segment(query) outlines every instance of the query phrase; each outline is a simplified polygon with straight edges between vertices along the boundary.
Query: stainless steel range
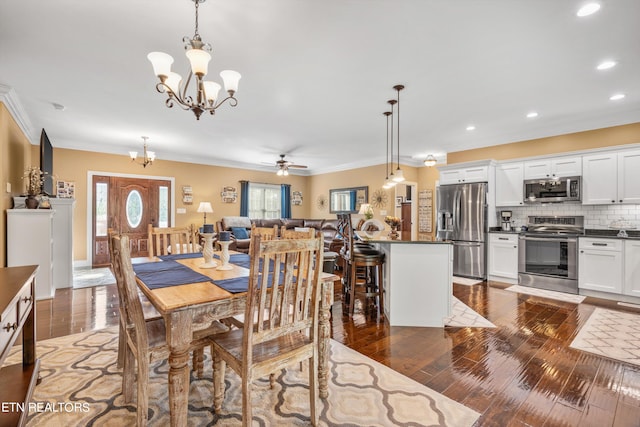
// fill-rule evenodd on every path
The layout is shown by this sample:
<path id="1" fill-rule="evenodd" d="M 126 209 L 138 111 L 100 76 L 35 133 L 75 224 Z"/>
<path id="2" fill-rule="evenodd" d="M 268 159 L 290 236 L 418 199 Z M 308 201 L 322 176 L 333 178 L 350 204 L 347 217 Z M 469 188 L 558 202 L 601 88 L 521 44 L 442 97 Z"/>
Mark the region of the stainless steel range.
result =
<path id="1" fill-rule="evenodd" d="M 558 216 L 546 217 L 528 216 L 528 231 L 519 237 L 519 285 L 576 294 L 578 293 L 578 236 L 584 234 L 584 216 Z"/>

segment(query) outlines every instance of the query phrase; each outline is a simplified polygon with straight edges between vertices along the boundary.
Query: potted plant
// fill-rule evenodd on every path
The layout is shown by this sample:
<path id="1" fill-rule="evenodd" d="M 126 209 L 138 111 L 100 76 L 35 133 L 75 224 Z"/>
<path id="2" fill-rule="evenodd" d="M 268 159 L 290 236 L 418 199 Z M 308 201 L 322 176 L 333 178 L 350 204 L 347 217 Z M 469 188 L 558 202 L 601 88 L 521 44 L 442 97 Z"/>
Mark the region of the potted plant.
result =
<path id="1" fill-rule="evenodd" d="M 398 229 L 400 226 L 401 222 L 400 218 L 393 216 L 386 216 L 385 219 L 385 223 L 386 223 L 390 226 L 391 230 L 390 234 L 389 232 L 389 237 L 394 240 L 398 238 L 399 234 L 398 233 Z"/>
<path id="2" fill-rule="evenodd" d="M 38 168 L 33 166 L 26 169 L 22 178 L 27 180 L 26 181 L 27 199 L 26 197 L 25 202 L 26 207 L 30 209 L 34 209 L 38 207 L 39 201 L 38 197 L 41 193 L 44 180 L 44 173 Z"/>

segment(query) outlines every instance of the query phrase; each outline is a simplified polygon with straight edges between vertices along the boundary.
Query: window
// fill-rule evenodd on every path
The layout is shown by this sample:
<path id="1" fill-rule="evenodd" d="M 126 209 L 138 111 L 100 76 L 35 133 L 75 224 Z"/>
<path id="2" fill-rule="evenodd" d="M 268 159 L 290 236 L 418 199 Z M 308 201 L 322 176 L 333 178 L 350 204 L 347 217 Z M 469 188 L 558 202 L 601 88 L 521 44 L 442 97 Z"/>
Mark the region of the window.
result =
<path id="1" fill-rule="evenodd" d="M 158 223 L 158 227 L 169 227 L 169 188 L 166 186 L 159 186 L 159 210 L 158 215 L 159 218 Z"/>
<path id="2" fill-rule="evenodd" d="M 108 185 L 104 182 L 96 183 L 96 193 L 95 220 L 96 236 L 107 236 L 108 226 Z"/>
<path id="3" fill-rule="evenodd" d="M 143 207 L 142 198 L 138 190 L 134 190 L 129 193 L 126 202 L 126 214 L 128 223 L 130 227 L 135 229 L 140 225 L 142 218 L 142 213 Z"/>
<path id="4" fill-rule="evenodd" d="M 279 185 L 259 184 L 249 183 L 249 200 L 248 213 L 250 218 L 255 219 L 272 219 L 281 217 L 281 189 Z"/>

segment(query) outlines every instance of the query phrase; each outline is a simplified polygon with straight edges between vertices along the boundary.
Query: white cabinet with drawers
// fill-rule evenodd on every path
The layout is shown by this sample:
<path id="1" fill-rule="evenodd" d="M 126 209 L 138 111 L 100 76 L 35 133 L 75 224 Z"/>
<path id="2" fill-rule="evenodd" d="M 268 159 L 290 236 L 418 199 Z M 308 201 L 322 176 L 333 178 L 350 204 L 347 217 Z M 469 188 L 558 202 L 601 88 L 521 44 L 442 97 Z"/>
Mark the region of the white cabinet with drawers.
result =
<path id="1" fill-rule="evenodd" d="M 518 284 L 518 234 L 514 233 L 489 233 L 489 240 L 488 263 L 488 279 L 498 281 L 515 284 Z"/>

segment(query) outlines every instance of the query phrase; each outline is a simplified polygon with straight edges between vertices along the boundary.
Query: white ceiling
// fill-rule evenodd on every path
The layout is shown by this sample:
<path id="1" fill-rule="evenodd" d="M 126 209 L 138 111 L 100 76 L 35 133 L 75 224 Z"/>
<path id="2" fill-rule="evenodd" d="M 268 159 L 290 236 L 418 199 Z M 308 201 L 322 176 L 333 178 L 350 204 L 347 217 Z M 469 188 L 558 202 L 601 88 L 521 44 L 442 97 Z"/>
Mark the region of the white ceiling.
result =
<path id="1" fill-rule="evenodd" d="M 583 0 L 527 0 L 209 0 L 200 6 L 200 35 L 215 48 L 209 68 L 210 79 L 219 81 L 218 72 L 230 68 L 242 73 L 236 107 L 222 106 L 214 116 L 203 115 L 199 122 L 192 113 L 166 107 L 146 55 L 151 51 L 164 51 L 175 57 L 174 70 L 185 76 L 187 67 L 181 37 L 194 35 L 194 8 L 191 0 L 114 0 L 98 2 L 71 0 L 1 1 L 0 6 L 0 83 L 13 88 L 31 124 L 35 143 L 41 128 L 45 128 L 54 146 L 127 155 L 128 150 L 141 150 L 141 135 L 148 135 L 150 148 L 162 159 L 265 169 L 261 162 L 274 162 L 282 152 L 295 163 L 308 165 L 310 174 L 385 163 L 385 101 L 395 97 L 394 85 L 400 83 L 407 87 L 401 94 L 401 163 L 416 164 L 430 153 L 437 154 L 640 121 L 640 0 L 600 0 L 601 11 L 581 19 L 575 15 Z M 607 58 L 619 61 L 615 68 L 597 72 L 596 65 Z M 627 97 L 615 103 L 608 98 L 619 91 Z M 527 120 L 526 113 L 538 110 L 539 117 Z M 66 106 L 64 112 L 53 109 L 52 102 Z M 475 131 L 464 130 L 470 124 L 477 126 Z"/>

